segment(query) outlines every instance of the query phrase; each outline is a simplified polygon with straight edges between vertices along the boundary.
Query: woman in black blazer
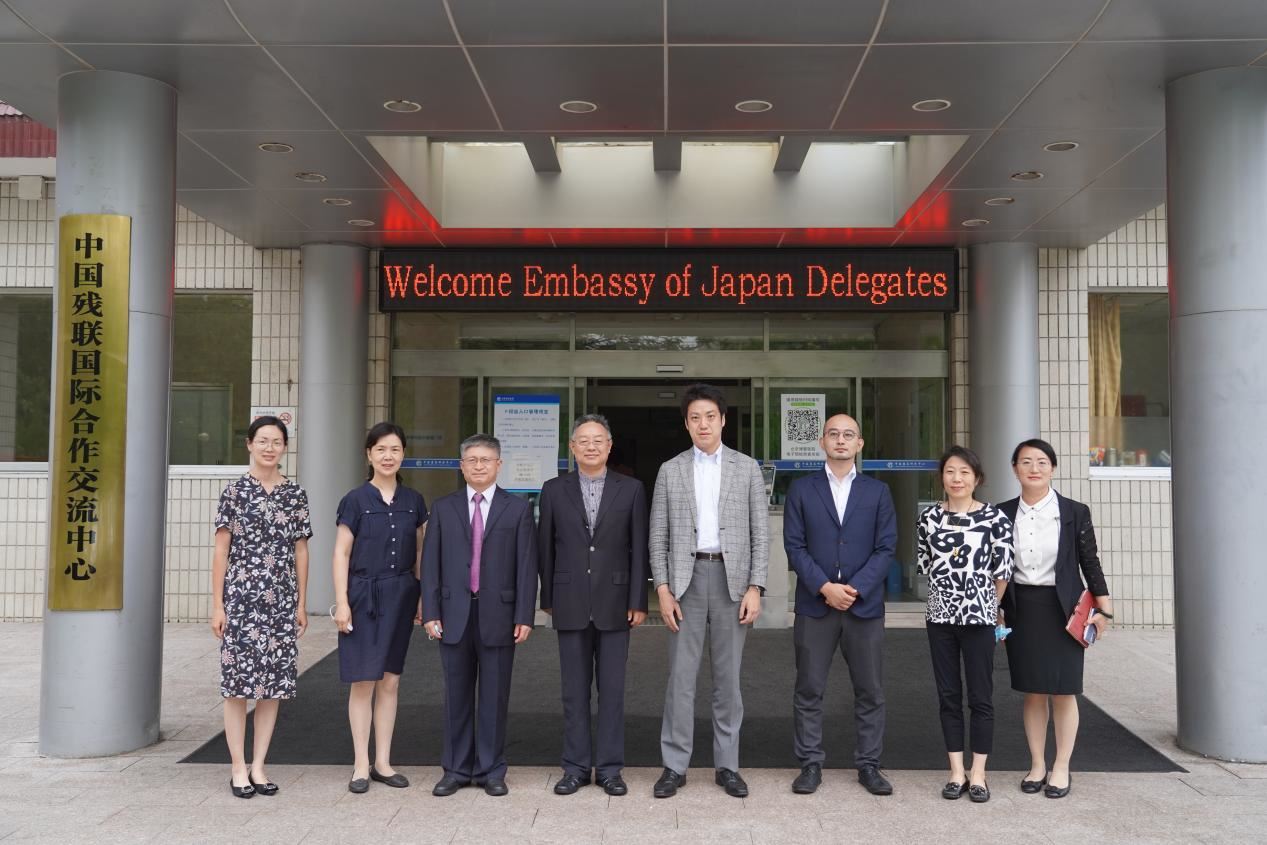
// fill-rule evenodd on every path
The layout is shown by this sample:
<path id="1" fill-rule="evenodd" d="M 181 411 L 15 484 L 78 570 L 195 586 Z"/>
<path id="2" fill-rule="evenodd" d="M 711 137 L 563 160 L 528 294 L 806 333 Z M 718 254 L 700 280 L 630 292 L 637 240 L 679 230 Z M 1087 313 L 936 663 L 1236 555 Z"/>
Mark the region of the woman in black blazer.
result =
<path id="1" fill-rule="evenodd" d="M 1005 641 L 1013 689 L 1025 693 L 1024 726 L 1031 757 L 1031 769 L 1020 785 L 1023 792 L 1033 794 L 1043 791 L 1048 798 L 1061 798 L 1068 794 L 1072 785 L 1069 767 L 1079 721 L 1076 695 L 1082 692 L 1084 648 L 1064 630 L 1086 584 L 1099 608 L 1092 621 L 1101 636 L 1112 619 L 1112 603 L 1100 563 L 1089 507 L 1060 495 L 1051 488 L 1051 477 L 1057 462 L 1054 448 L 1042 439 L 1031 439 L 1017 445 L 1010 460 L 1023 494 L 998 506 L 1013 521 L 1017 555 L 1012 587 L 1002 596 L 1001 621 L 1013 630 Z M 1055 723 L 1056 755 L 1052 769 L 1047 771 L 1045 749 L 1050 702 Z"/>

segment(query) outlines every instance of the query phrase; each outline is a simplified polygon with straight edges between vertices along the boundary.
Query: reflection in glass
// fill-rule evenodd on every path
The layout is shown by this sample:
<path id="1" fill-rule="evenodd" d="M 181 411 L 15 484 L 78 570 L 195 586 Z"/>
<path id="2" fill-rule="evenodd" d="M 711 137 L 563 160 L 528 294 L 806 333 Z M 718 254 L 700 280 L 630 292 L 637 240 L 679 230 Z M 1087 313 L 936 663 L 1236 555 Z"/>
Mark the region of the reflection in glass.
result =
<path id="1" fill-rule="evenodd" d="M 52 299 L 51 294 L 0 294 L 0 461 L 45 461 L 48 457 L 50 414 L 50 398 Z"/>
<path id="2" fill-rule="evenodd" d="M 250 419 L 252 329 L 252 300 L 249 294 L 212 294 L 176 293 L 173 304 L 173 330 L 170 443 L 169 462 L 175 465 L 242 465 L 248 462 L 245 438 Z"/>
<path id="3" fill-rule="evenodd" d="M 1168 303 L 1165 294 L 1092 294 L 1088 296 L 1088 326 L 1090 338 L 1090 430 L 1089 459 L 1092 466 L 1170 466 L 1170 409 L 1168 351 Z"/>

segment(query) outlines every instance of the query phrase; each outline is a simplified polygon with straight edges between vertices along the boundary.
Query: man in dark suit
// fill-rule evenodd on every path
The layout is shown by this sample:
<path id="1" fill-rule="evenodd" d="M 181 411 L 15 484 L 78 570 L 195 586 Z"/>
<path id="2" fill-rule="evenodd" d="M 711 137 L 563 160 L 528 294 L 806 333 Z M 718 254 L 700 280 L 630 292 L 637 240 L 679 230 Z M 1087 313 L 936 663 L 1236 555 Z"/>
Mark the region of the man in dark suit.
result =
<path id="1" fill-rule="evenodd" d="M 794 793 L 812 794 L 820 784 L 824 759 L 822 701 L 833 654 L 839 648 L 849 668 L 854 693 L 857 736 L 855 756 L 859 782 L 874 795 L 891 795 L 892 786 L 879 771 L 885 721 L 882 669 L 885 579 L 894 555 L 897 536 L 894 504 L 887 485 L 858 473 L 857 460 L 864 444 L 857 421 L 842 413 L 827 419 L 820 444 L 826 455 L 826 470 L 796 479 L 789 487 L 784 510 L 784 541 L 788 559 L 797 574 L 794 632 L 797 678 L 794 699 L 795 752 L 803 769 L 792 785 Z"/>
<path id="2" fill-rule="evenodd" d="M 540 498 L 539 553 L 541 568 L 541 608 L 552 616 L 559 643 L 564 724 L 563 777 L 554 785 L 554 793 L 568 796 L 590 782 L 592 768 L 598 784 L 610 795 L 625 795 L 628 789 L 621 775 L 624 762 L 624 690 L 630 631 L 646 619 L 648 564 L 648 510 L 642 482 L 606 469 L 613 439 L 606 418 L 592 413 L 578 418 L 572 426 L 570 446 L 578 471 L 545 482 Z M 591 685 L 596 675 L 599 700 L 596 743 L 591 744 Z"/>
<path id="3" fill-rule="evenodd" d="M 495 486 L 501 463 L 499 440 L 486 434 L 475 434 L 461 443 L 461 471 L 466 482 L 464 488 L 437 500 L 433 506 L 422 558 L 422 616 L 428 636 L 442 640 L 439 647 L 445 683 L 445 726 L 442 758 L 443 776 L 433 789 L 434 796 L 448 796 L 471 782 L 482 785 L 489 796 L 506 796 L 504 744 L 515 645 L 527 640 L 534 620 L 537 566 L 535 529 L 530 504 Z"/>

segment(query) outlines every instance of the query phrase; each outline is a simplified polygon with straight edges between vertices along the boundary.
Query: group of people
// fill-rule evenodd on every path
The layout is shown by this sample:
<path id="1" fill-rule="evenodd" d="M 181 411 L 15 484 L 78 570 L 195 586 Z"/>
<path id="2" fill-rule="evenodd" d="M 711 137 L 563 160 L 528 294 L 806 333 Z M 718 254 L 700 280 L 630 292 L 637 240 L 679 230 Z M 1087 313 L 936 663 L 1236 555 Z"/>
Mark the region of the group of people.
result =
<path id="1" fill-rule="evenodd" d="M 745 637 L 762 611 L 769 547 L 768 493 L 757 461 L 721 443 L 728 405 L 720 389 L 696 384 L 685 391 L 680 408 L 693 446 L 661 465 L 649 506 L 642 484 L 607 467 L 613 441 L 607 420 L 593 413 L 573 422 L 569 444 L 577 469 L 543 484 L 536 522 L 529 502 L 496 486 L 502 458 L 497 438 L 477 433 L 460 444 L 461 488 L 431 504 L 398 480 L 406 436 L 394 423 L 378 423 L 366 436 L 367 480 L 339 503 L 333 566 L 341 680 L 350 685 L 348 714 L 355 753 L 349 791 L 366 792 L 372 781 L 403 789 L 410 782 L 389 763 L 400 679 L 415 623 L 438 643 L 444 679 L 443 774 L 431 792 L 446 797 L 473 783 L 492 796 L 507 795 L 505 733 L 515 648 L 531 635 L 538 599 L 558 635 L 564 735 L 557 794 L 568 795 L 593 782 L 610 795 L 624 795 L 624 696 L 630 631 L 646 621 L 650 579 L 668 635 L 668 676 L 661 732 L 662 772 L 652 790 L 656 798 L 670 797 L 685 785 L 693 750 L 696 682 L 708 634 L 715 781 L 730 797 L 748 796 L 738 761 L 743 714 L 740 677 Z M 928 576 L 927 630 L 950 774 L 942 797 L 989 801 L 986 767 L 993 733 L 992 674 L 996 637 L 1004 634 L 1013 688 L 1025 693 L 1024 722 L 1032 763 L 1020 789 L 1057 798 L 1069 794 L 1084 650 L 1063 628 L 1086 583 L 1100 611 L 1093 620 L 1101 634 L 1113 616 L 1088 509 L 1051 489 L 1056 452 L 1037 438 L 1018 444 L 1011 460 L 1022 496 L 995 506 L 973 498 L 985 472 L 973 451 L 953 445 L 939 463 L 945 499 L 921 513 L 917 526 L 918 571 Z M 882 667 L 885 581 L 898 542 L 895 510 L 888 486 L 858 472 L 864 441 L 857 420 L 840 413 L 826 420 L 821 440 L 826 467 L 791 483 L 784 508 L 784 547 L 796 575 L 794 749 L 801 768 L 791 789 L 812 794 L 822 782 L 824 693 L 836 650 L 845 658 L 854 690 L 857 779 L 872 795 L 894 791 L 881 769 L 885 716 Z M 307 626 L 304 604 L 311 523 L 305 492 L 278 471 L 289 437 L 281 420 L 261 416 L 248 428 L 249 473 L 225 487 L 216 520 L 212 629 L 221 640 L 222 691 L 233 795 L 277 794 L 263 768 L 280 700 L 296 694 L 297 640 Z M 245 759 L 246 701 L 256 700 L 253 759 Z M 1056 725 L 1056 763 L 1048 771 L 1045 746 L 1050 705 Z M 966 766 L 962 678 L 966 680 L 972 761 Z M 597 725 L 591 723 L 591 695 L 597 687 Z"/>

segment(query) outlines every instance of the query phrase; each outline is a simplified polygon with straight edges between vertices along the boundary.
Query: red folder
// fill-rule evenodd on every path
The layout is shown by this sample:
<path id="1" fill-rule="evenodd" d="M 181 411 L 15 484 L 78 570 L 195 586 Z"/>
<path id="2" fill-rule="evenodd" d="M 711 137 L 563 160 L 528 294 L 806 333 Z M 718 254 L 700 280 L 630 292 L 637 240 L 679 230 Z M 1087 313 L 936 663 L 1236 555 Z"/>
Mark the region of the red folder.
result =
<path id="1" fill-rule="evenodd" d="M 1090 645 L 1085 638 L 1085 632 L 1089 623 L 1091 611 L 1095 608 L 1094 598 L 1089 590 L 1084 590 L 1081 595 L 1073 612 L 1069 618 L 1065 629 L 1084 649 Z"/>

